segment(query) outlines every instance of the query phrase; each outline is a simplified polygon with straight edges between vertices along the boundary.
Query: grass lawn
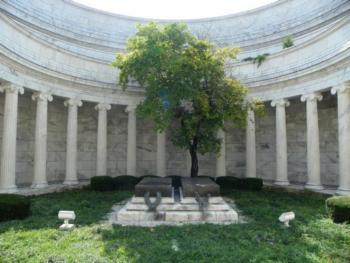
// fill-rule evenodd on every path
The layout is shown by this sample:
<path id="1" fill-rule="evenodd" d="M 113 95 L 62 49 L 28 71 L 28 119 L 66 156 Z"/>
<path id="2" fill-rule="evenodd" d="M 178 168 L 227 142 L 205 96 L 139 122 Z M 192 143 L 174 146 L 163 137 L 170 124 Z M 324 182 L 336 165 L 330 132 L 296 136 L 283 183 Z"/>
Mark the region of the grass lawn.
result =
<path id="1" fill-rule="evenodd" d="M 0 262 L 156 262 L 333 262 L 350 262 L 350 225 L 335 224 L 326 216 L 324 203 L 325 197 L 307 194 L 270 191 L 255 192 L 237 191 L 227 195 L 234 199 L 241 212 L 248 218 L 248 223 L 227 226 L 205 225 L 174 227 L 160 227 L 152 228 L 111 226 L 100 224 L 100 220 L 109 210 L 114 203 L 132 195 L 127 192 L 118 192 L 100 193 L 84 190 L 44 195 L 32 198 L 32 216 L 24 220 L 0 223 Z M 58 209 L 75 210 L 77 217 L 77 228 L 71 232 L 64 232 L 57 230 L 61 222 L 57 218 Z M 291 224 L 291 228 L 285 228 L 276 220 L 281 213 L 292 209 L 296 214 L 296 219 Z"/>

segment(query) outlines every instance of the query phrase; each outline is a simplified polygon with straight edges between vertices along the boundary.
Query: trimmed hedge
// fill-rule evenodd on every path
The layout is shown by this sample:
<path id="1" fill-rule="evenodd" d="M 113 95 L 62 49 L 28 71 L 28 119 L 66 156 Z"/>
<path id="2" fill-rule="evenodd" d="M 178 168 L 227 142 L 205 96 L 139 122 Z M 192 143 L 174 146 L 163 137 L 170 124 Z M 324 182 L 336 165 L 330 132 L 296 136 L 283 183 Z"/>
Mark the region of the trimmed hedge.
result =
<path id="1" fill-rule="evenodd" d="M 260 178 L 239 178 L 231 176 L 223 176 L 225 177 L 220 177 L 216 178 L 215 182 L 219 185 L 222 192 L 224 192 L 229 191 L 233 189 L 246 190 L 250 190 L 259 191 L 262 189 L 263 185 L 263 180 Z"/>
<path id="2" fill-rule="evenodd" d="M 107 191 L 111 191 L 115 190 L 114 181 L 112 177 L 108 176 L 95 176 L 90 179 L 90 183 L 92 190 L 104 192 Z"/>
<path id="3" fill-rule="evenodd" d="M 28 197 L 12 194 L 0 194 L 0 222 L 2 221 L 6 221 L 16 219 L 23 219 L 30 215 L 31 211 L 30 210 L 31 203 L 29 198 Z"/>
<path id="4" fill-rule="evenodd" d="M 331 197 L 326 200 L 326 207 L 329 214 L 335 223 L 341 223 L 345 222 L 350 223 L 350 196 L 333 196 L 335 197 Z"/>
<path id="5" fill-rule="evenodd" d="M 134 190 L 135 185 L 139 182 L 140 182 L 141 178 L 133 176 L 128 175 L 124 175 L 122 176 L 118 176 L 113 178 L 115 190 L 125 190 L 127 191 Z"/>

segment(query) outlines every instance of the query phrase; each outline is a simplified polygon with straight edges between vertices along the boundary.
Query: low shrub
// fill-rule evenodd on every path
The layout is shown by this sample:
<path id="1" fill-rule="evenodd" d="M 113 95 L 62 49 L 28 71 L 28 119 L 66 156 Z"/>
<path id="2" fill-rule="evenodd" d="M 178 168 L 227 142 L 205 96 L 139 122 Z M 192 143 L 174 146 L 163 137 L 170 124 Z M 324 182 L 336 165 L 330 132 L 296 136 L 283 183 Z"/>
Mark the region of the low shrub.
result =
<path id="1" fill-rule="evenodd" d="M 135 185 L 139 182 L 140 182 L 141 178 L 139 177 L 132 176 L 128 175 L 121 175 L 123 176 L 118 176 L 113 178 L 115 189 L 119 190 L 123 190 L 127 191 L 134 190 Z"/>
<path id="2" fill-rule="evenodd" d="M 333 196 L 335 197 L 331 197 L 326 200 L 326 207 L 329 214 L 335 223 L 341 223 L 345 222 L 350 223 L 350 196 Z"/>
<path id="3" fill-rule="evenodd" d="M 222 177 L 217 177 L 215 181 L 220 187 L 221 192 L 228 192 L 232 190 L 233 189 L 239 189 L 239 185 L 240 179 L 236 177 L 230 176 L 224 176 Z"/>
<path id="4" fill-rule="evenodd" d="M 263 185 L 263 180 L 260 178 L 241 178 L 240 181 L 240 189 L 249 190 L 260 191 L 262 189 Z"/>
<path id="5" fill-rule="evenodd" d="M 28 216 L 30 215 L 30 207 L 31 205 L 30 198 L 28 197 L 12 194 L 0 194 L 0 222 L 2 221 L 6 221 L 16 219 L 23 219 Z"/>
<path id="6" fill-rule="evenodd" d="M 263 185 L 263 180 L 260 178 L 239 178 L 231 176 L 226 176 L 222 177 L 218 177 L 215 181 L 219 185 L 222 192 L 226 192 L 232 190 L 232 189 L 247 190 L 251 190 L 258 191 L 262 189 Z"/>
<path id="7" fill-rule="evenodd" d="M 111 191 L 115 190 L 114 181 L 112 177 L 108 176 L 95 176 L 90 179 L 91 190 L 100 191 L 102 192 L 107 191 Z"/>

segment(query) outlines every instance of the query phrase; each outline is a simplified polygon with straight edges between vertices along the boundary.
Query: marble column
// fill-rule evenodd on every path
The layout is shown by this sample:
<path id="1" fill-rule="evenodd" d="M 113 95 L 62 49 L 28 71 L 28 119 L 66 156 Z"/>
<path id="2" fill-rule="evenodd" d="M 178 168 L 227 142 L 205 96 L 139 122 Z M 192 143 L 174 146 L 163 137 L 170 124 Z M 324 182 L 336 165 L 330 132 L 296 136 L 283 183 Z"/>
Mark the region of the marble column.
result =
<path id="1" fill-rule="evenodd" d="M 157 132 L 157 161 L 156 166 L 157 164 L 157 168 L 156 172 L 157 176 L 164 177 L 167 175 L 166 172 L 166 132 L 164 131 L 162 132 Z"/>
<path id="2" fill-rule="evenodd" d="M 127 133 L 128 131 L 127 138 L 127 175 L 130 175 L 135 176 L 136 174 L 136 167 L 137 169 L 136 162 L 136 154 L 137 150 L 136 139 L 136 113 L 135 115 L 136 106 L 134 105 L 131 105 L 127 106 L 126 111 L 128 114 L 128 126 Z"/>
<path id="3" fill-rule="evenodd" d="M 97 138 L 97 153 L 96 174 L 98 176 L 103 176 L 107 175 L 107 111 L 111 109 L 111 105 L 104 103 L 99 103 L 99 104 L 95 106 L 95 110 L 99 111 L 98 112 L 98 117 Z"/>
<path id="4" fill-rule="evenodd" d="M 77 99 L 67 99 L 63 104 L 68 107 L 67 135 L 66 164 L 66 176 L 64 184 L 69 185 L 76 184 L 78 183 L 77 172 L 77 145 L 78 123 L 78 107 L 82 106 L 82 101 Z"/>
<path id="5" fill-rule="evenodd" d="M 216 163 L 216 177 L 226 176 L 226 149 L 225 136 L 225 132 L 221 129 L 219 129 L 217 134 L 217 138 L 222 140 L 221 143 L 220 151 L 217 156 Z"/>
<path id="6" fill-rule="evenodd" d="M 9 193 L 17 191 L 16 182 L 16 149 L 17 127 L 18 101 L 18 93 L 23 94 L 25 90 L 21 87 L 11 83 L 0 86 L 0 91 L 5 93 L 5 104 L 4 108 L 3 129 L 2 144 L 1 149 L 0 172 L 0 193 Z"/>
<path id="7" fill-rule="evenodd" d="M 338 109 L 338 127 L 339 161 L 339 184 L 337 194 L 342 195 L 350 195 L 350 132 L 350 83 L 342 83 L 342 84 L 331 89 L 332 95 L 337 93 Z"/>
<path id="8" fill-rule="evenodd" d="M 255 116 L 254 111 L 250 110 L 248 110 L 247 114 L 246 135 L 246 177 L 256 177 L 256 147 L 255 128 Z"/>
<path id="9" fill-rule="evenodd" d="M 322 95 L 319 93 L 312 93 L 301 96 L 301 101 L 304 102 L 306 101 L 306 107 L 307 129 L 307 169 L 308 179 L 305 188 L 317 190 L 324 189 L 321 183 L 320 164 L 320 160 L 319 137 L 318 116 L 317 101 L 322 101 Z"/>
<path id="10" fill-rule="evenodd" d="M 37 101 L 36 114 L 35 142 L 34 165 L 34 177 L 32 185 L 32 188 L 42 188 L 47 187 L 48 183 L 47 182 L 46 170 L 47 166 L 47 121 L 48 101 L 52 101 L 53 97 L 49 94 L 41 93 L 35 93 L 32 95 L 32 99 Z"/>
<path id="11" fill-rule="evenodd" d="M 276 177 L 275 184 L 284 186 L 289 185 L 288 176 L 287 150 L 287 143 L 286 122 L 286 118 L 285 107 L 290 105 L 289 101 L 285 99 L 279 99 L 271 102 L 271 107 L 276 107 Z"/>

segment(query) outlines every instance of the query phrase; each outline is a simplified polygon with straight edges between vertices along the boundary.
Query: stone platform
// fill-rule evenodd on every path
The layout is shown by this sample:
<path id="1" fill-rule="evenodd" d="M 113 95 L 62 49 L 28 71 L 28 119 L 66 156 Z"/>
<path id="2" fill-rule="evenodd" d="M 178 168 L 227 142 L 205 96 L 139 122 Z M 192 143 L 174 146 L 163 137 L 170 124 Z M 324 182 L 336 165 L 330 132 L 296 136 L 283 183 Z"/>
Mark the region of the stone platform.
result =
<path id="1" fill-rule="evenodd" d="M 221 197 L 212 197 L 208 198 L 207 203 L 204 207 L 199 204 L 196 198 L 190 197 L 182 198 L 180 202 L 175 202 L 173 197 L 166 197 L 162 199 L 160 204 L 155 212 L 149 210 L 143 198 L 134 196 L 123 206 L 116 206 L 112 209 L 114 210 L 109 216 L 109 222 L 113 224 L 145 226 L 170 225 L 195 224 L 203 223 L 226 224 L 238 223 L 238 213 Z M 151 198 L 151 202 L 155 200 L 155 198 Z"/>

